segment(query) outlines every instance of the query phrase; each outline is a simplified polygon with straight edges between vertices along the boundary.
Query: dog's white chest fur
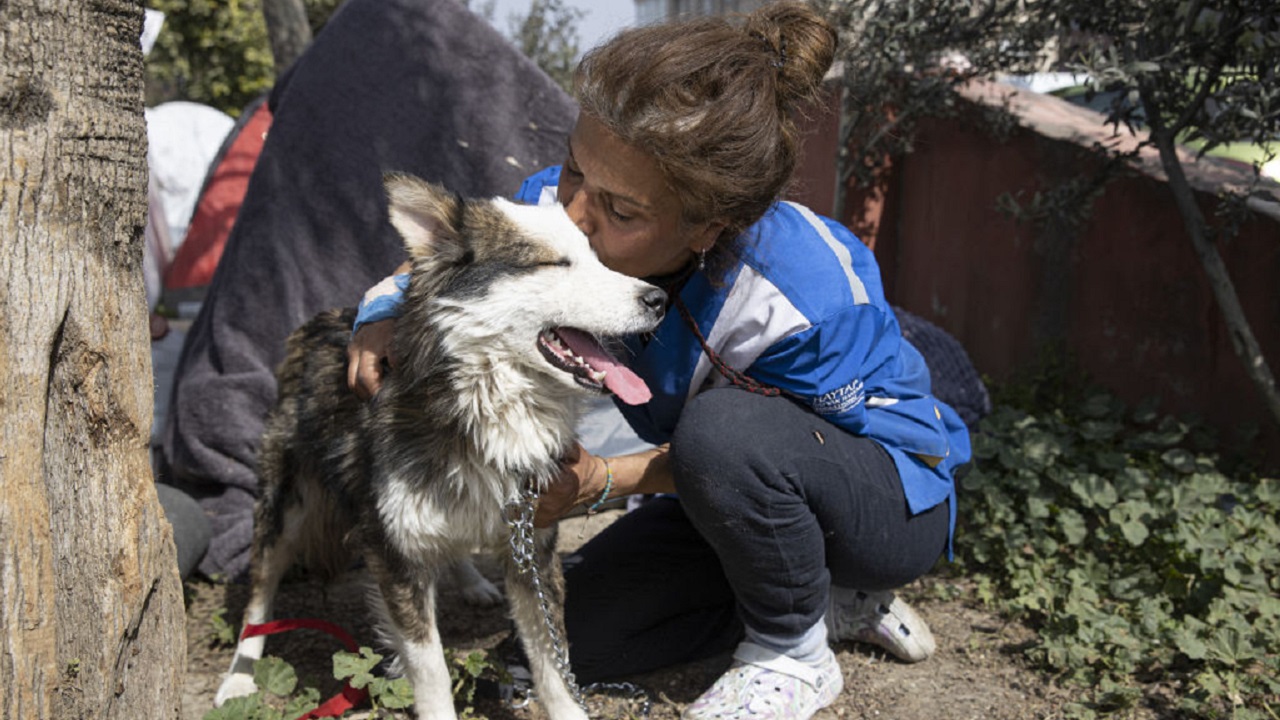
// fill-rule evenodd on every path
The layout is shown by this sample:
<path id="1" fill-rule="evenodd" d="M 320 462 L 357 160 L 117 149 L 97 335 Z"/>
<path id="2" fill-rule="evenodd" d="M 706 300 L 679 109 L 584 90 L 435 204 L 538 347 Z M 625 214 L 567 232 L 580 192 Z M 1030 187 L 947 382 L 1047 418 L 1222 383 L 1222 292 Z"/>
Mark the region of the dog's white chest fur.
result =
<path id="1" fill-rule="evenodd" d="M 477 548 L 492 548 L 504 544 L 509 533 L 502 510 L 507 504 L 518 499 L 521 479 L 513 475 L 504 476 L 483 465 L 469 464 L 424 484 L 420 478 L 390 476 L 379 494 L 378 512 L 388 538 L 406 557 L 433 557 L 442 550 L 455 549 L 462 551 Z"/>

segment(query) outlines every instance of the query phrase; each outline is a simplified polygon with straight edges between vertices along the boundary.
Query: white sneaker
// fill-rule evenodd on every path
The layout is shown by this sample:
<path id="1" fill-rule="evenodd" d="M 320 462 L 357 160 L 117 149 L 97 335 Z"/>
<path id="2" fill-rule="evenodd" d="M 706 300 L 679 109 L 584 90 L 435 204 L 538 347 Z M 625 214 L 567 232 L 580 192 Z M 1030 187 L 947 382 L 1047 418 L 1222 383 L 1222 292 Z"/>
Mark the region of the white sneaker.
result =
<path id="1" fill-rule="evenodd" d="M 833 639 L 862 642 L 878 646 L 904 662 L 913 663 L 925 660 L 936 651 L 936 642 L 927 624 L 907 603 L 890 591 L 868 592 L 832 586 L 830 595 L 831 599 L 827 619 L 828 631 Z"/>
<path id="2" fill-rule="evenodd" d="M 835 654 L 828 648 L 823 659 L 814 664 L 803 663 L 749 642 L 742 642 L 734 653 L 734 664 L 704 693 L 683 711 L 681 720 L 808 720 L 821 709 L 833 703 L 843 689 L 843 677 Z"/>

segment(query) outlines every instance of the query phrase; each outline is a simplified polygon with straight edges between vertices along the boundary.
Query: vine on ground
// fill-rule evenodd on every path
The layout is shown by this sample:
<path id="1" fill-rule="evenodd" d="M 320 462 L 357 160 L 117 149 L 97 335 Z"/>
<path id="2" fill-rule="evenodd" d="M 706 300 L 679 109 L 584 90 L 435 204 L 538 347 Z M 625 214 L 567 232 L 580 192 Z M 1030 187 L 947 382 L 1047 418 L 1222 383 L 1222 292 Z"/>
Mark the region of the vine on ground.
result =
<path id="1" fill-rule="evenodd" d="M 1034 413 L 1000 405 L 974 436 L 974 469 L 962 480 L 963 527 L 956 541 L 961 570 L 976 579 L 981 598 L 1038 628 L 1040 641 L 1027 652 L 1038 663 L 1067 680 L 1092 687 L 1086 700 L 1064 709 L 1069 716 L 1085 718 L 1131 708 L 1144 698 L 1157 703 L 1158 686 L 1173 690 L 1177 712 L 1205 718 L 1276 719 L 1280 701 L 1280 480 L 1225 473 L 1195 425 L 1157 413 L 1153 402 L 1129 412 L 1113 397 L 1098 393 L 1069 412 L 1059 409 Z"/>

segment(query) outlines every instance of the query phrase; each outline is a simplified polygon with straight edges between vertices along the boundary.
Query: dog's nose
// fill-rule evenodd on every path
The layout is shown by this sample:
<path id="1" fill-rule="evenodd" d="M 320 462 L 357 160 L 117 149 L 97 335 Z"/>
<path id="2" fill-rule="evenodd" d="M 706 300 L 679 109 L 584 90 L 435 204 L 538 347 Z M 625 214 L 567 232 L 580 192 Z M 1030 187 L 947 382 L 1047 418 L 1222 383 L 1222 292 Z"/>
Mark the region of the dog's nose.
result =
<path id="1" fill-rule="evenodd" d="M 641 296 L 641 301 L 649 310 L 657 312 L 664 310 L 667 298 L 667 293 L 661 289 L 656 287 L 648 290 Z"/>

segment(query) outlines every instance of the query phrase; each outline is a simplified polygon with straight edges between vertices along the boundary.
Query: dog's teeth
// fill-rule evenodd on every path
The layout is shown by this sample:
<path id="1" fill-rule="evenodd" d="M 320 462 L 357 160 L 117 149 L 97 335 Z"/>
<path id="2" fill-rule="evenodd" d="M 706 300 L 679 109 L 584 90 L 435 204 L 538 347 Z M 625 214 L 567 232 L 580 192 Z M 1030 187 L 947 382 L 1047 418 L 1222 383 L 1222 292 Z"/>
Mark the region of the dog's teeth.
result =
<path id="1" fill-rule="evenodd" d="M 607 374 L 603 371 L 596 370 L 591 372 L 591 376 L 592 380 L 598 383 L 603 383 L 606 375 Z"/>

